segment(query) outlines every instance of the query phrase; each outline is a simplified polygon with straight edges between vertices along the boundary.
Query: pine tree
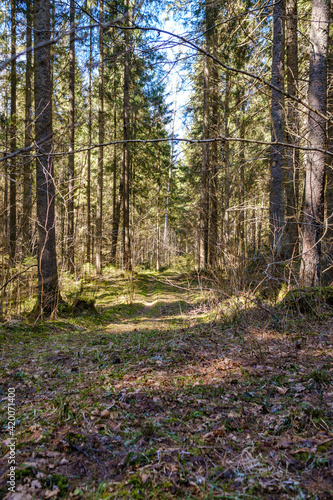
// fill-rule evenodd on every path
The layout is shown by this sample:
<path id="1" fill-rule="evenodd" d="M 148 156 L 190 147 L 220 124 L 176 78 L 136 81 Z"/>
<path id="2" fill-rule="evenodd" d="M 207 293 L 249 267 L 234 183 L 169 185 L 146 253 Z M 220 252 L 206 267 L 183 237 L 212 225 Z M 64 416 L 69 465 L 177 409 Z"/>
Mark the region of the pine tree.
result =
<path id="1" fill-rule="evenodd" d="M 56 251 L 55 224 L 55 193 L 53 159 L 53 150 L 52 101 L 52 92 L 50 58 L 50 0 L 35 0 L 35 16 L 34 20 L 35 44 L 40 47 L 34 52 L 34 86 L 35 108 L 35 140 L 37 145 L 36 174 L 37 196 L 38 258 L 38 299 L 37 310 L 40 315 L 50 315 L 57 307 L 59 299 L 58 278 Z"/>

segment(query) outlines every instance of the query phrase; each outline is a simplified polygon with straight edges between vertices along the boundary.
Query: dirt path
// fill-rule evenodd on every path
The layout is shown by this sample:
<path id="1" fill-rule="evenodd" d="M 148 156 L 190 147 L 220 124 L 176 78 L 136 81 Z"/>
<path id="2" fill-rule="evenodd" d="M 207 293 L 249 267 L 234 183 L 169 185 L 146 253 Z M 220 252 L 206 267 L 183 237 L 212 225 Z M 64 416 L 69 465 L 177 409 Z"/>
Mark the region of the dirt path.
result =
<path id="1" fill-rule="evenodd" d="M 198 290 L 186 290 L 190 279 L 182 276 L 143 273 L 135 277 L 135 293 L 132 301 L 127 279 L 120 273 L 107 275 L 91 290 L 86 286 L 85 294 L 94 293 L 99 314 L 95 316 L 60 317 L 40 326 L 13 321 L 1 328 L 1 395 L 2 427 L 0 473 L 0 497 L 14 500 L 38 498 L 138 499 L 209 498 L 312 498 L 324 499 L 333 498 L 332 372 L 333 346 L 331 318 L 321 323 L 297 323 L 296 319 L 277 330 L 263 311 L 252 310 L 222 321 L 200 304 Z M 10 438 L 8 425 L 8 387 L 15 387 L 16 417 L 16 496 L 7 493 L 7 479 Z"/>

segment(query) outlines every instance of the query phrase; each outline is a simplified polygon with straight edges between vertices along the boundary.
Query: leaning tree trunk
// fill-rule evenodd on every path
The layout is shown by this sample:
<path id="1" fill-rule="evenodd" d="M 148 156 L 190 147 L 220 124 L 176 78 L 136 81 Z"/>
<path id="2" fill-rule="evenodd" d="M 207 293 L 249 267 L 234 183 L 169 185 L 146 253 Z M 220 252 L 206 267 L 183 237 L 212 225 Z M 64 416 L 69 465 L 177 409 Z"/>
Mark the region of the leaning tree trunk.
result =
<path id="1" fill-rule="evenodd" d="M 98 124 L 98 136 L 99 140 L 98 157 L 97 189 L 96 223 L 96 271 L 98 275 L 102 274 L 102 237 L 103 215 L 103 177 L 104 155 L 103 147 L 102 145 L 104 141 L 104 64 L 103 59 L 104 55 L 103 44 L 103 29 L 102 25 L 104 16 L 103 15 L 103 0 L 100 0 L 99 27 L 99 101 Z"/>
<path id="2" fill-rule="evenodd" d="M 310 55 L 308 101 L 311 108 L 308 115 L 308 132 L 307 136 L 308 146 L 323 150 L 327 149 L 327 121 L 325 117 L 327 109 L 327 65 L 330 13 L 330 0 L 312 0 L 312 14 L 310 36 Z M 301 270 L 301 278 L 303 286 L 315 286 L 321 281 L 321 239 L 323 232 L 324 204 L 324 191 L 326 155 L 323 151 L 313 150 L 307 153 L 304 209 L 303 248 Z"/>
<path id="3" fill-rule="evenodd" d="M 298 238 L 298 200 L 299 178 L 299 150 L 295 148 L 289 148 L 286 160 L 287 165 L 285 190 L 286 198 L 286 220 L 285 243 L 285 258 L 288 259 L 297 254 Z M 289 95 L 293 96 L 297 96 L 298 76 L 298 52 L 297 29 L 297 0 L 286 0 L 286 64 L 287 90 Z M 298 144 L 299 138 L 299 122 L 297 105 L 295 102 L 287 101 L 287 122 L 286 135 L 287 143 L 293 145 Z"/>
<path id="4" fill-rule="evenodd" d="M 75 22 L 75 7 L 74 0 L 70 0 L 70 29 L 73 30 L 70 35 L 69 66 L 69 144 L 68 167 L 68 204 L 67 209 L 68 213 L 67 242 L 67 270 L 73 275 L 75 271 L 74 258 L 74 176 L 75 160 L 74 156 L 75 138 L 75 34 L 74 30 Z"/>
<path id="5" fill-rule="evenodd" d="M 22 225 L 23 251 L 24 255 L 30 254 L 32 247 L 31 225 L 32 191 L 32 182 L 31 161 L 25 160 L 23 168 L 23 220 Z M 25 92 L 25 129 L 24 146 L 29 147 L 32 142 L 32 58 L 32 53 L 30 50 L 26 55 L 26 69 Z M 32 6 L 30 0 L 26 1 L 26 20 L 27 24 L 26 39 L 26 49 L 32 46 Z"/>
<path id="6" fill-rule="evenodd" d="M 37 305 L 38 311 L 41 315 L 49 315 L 56 309 L 59 299 L 58 278 L 56 254 L 55 219 L 55 191 L 53 166 L 52 115 L 52 93 L 50 59 L 50 46 L 48 42 L 50 38 L 50 0 L 35 0 L 35 45 L 44 45 L 34 52 L 35 83 L 34 87 L 35 101 L 35 135 L 37 147 L 36 173 L 37 205 L 38 249 L 38 301 Z"/>
<path id="7" fill-rule="evenodd" d="M 272 144 L 271 149 L 271 170 L 270 203 L 270 237 L 271 249 L 273 261 L 278 260 L 282 257 L 283 243 L 284 212 L 283 185 L 284 150 L 282 145 L 276 144 L 284 142 L 284 95 L 280 92 L 284 90 L 284 23 L 285 13 L 284 0 L 275 0 L 273 14 L 273 45 L 272 68 L 272 83 L 275 88 L 272 90 L 271 111 L 272 120 L 271 137 Z"/>
<path id="8" fill-rule="evenodd" d="M 11 153 L 15 152 L 17 148 L 17 127 L 16 104 L 17 83 L 16 68 L 16 0 L 11 0 L 11 55 L 13 59 L 11 63 L 11 96 L 10 129 L 10 145 Z M 16 163 L 16 159 L 14 156 L 11 160 L 9 191 L 9 252 L 10 262 L 13 263 L 15 259 L 16 249 L 17 228 L 16 227 L 16 184 L 17 178 Z"/>

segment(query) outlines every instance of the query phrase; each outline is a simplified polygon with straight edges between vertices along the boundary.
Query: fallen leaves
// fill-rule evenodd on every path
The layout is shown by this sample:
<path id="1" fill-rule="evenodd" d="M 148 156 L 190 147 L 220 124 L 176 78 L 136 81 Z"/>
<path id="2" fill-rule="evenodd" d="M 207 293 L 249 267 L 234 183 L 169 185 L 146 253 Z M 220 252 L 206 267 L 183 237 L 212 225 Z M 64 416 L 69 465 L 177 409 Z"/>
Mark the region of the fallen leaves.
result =
<path id="1" fill-rule="evenodd" d="M 106 419 L 110 417 L 110 415 L 111 415 L 109 410 L 106 409 L 102 411 L 101 412 L 100 414 L 101 418 Z"/>
<path id="2" fill-rule="evenodd" d="M 280 394 L 284 395 L 288 392 L 288 388 L 283 387 L 275 386 L 275 390 Z"/>
<path id="3" fill-rule="evenodd" d="M 26 437 L 25 440 L 28 441 L 36 442 L 37 443 L 43 439 L 42 433 L 42 429 L 40 425 L 36 424 L 29 426 L 29 430 L 31 433 L 31 435 Z"/>
<path id="4" fill-rule="evenodd" d="M 316 338 L 311 336 L 295 351 L 295 338 L 267 326 L 266 320 L 244 317 L 244 325 L 227 326 L 217 321 L 213 327 L 206 317 L 192 316 L 190 325 L 185 315 L 176 320 L 163 317 L 176 306 L 163 303 L 163 314 L 156 304 L 156 316 L 143 307 L 136 313 L 130 304 L 122 304 L 122 324 L 110 321 L 111 313 L 101 314 L 101 324 L 89 326 L 88 318 L 81 318 L 80 329 L 58 325 L 51 335 L 27 344 L 16 344 L 4 355 L 7 365 L 30 357 L 34 361 L 26 365 L 18 381 L 18 464 L 19 478 L 15 500 L 67 497 L 103 497 L 96 489 L 105 482 L 105 498 L 112 492 L 113 498 L 143 498 L 148 488 L 154 500 L 164 497 L 191 496 L 202 498 L 213 490 L 217 497 L 236 493 L 243 497 L 290 499 L 302 494 L 310 496 L 326 488 L 329 492 L 331 477 L 325 469 L 333 455 L 331 434 L 333 397 L 331 385 L 310 385 L 310 375 L 320 364 L 328 377 L 331 370 L 329 361 L 315 350 Z M 6 450 L 9 440 L 3 436 L 1 470 L 6 468 Z M 332 336 L 333 328 L 325 325 L 325 338 Z M 317 472 L 323 475 L 311 484 L 309 477 Z M 6 373 L 17 374 L 17 367 L 8 367 Z M 35 384 L 29 389 L 26 380 Z"/>

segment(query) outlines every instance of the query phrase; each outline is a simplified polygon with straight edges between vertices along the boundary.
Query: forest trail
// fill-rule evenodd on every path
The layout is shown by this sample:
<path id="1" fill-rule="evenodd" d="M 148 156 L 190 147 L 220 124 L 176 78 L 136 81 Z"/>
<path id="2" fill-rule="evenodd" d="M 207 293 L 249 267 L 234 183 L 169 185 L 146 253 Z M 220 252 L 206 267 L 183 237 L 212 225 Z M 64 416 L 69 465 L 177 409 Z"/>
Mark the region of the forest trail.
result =
<path id="1" fill-rule="evenodd" d="M 333 451 L 332 416 L 333 391 L 332 383 L 333 337 L 332 317 L 322 321 L 303 318 L 273 322 L 271 316 L 251 308 L 232 312 L 232 302 L 228 302 L 224 313 L 203 295 L 195 275 L 143 272 L 135 275 L 132 283 L 123 273 L 107 270 L 101 279 L 82 281 L 81 292 L 88 297 L 95 296 L 98 315 L 63 315 L 42 324 L 12 321 L 2 325 L 0 332 L 2 348 L 1 361 L 2 430 L 0 470 L 0 496 L 5 498 L 9 437 L 6 431 L 7 387 L 15 387 L 17 427 L 16 431 L 17 489 L 23 496 L 7 499 L 57 498 L 99 499 L 247 498 L 332 498 L 333 485 L 332 464 Z"/>

